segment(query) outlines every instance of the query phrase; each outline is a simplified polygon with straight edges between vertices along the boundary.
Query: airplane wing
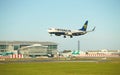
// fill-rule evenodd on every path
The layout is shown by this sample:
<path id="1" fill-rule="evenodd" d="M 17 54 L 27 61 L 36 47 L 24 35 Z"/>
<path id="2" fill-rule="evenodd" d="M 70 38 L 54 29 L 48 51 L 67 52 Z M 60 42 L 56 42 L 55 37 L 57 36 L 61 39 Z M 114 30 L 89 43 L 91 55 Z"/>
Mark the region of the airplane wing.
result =
<path id="1" fill-rule="evenodd" d="M 65 35 L 65 32 L 55 32 L 57 33 L 53 33 L 58 36 L 63 35 Z"/>
<path id="2" fill-rule="evenodd" d="M 87 32 L 85 31 L 77 31 L 75 32 L 71 32 L 72 35 L 75 36 L 83 35 Z"/>

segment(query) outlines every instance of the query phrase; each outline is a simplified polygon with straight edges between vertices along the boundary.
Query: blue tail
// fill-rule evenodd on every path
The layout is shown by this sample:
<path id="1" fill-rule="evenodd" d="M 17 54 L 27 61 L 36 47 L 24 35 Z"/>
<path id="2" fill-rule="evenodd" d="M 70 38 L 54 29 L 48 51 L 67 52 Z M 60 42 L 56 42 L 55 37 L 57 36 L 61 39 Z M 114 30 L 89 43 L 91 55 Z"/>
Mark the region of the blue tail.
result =
<path id="1" fill-rule="evenodd" d="M 83 27 L 80 29 L 78 30 L 86 31 L 88 23 L 88 21 L 86 21 Z"/>

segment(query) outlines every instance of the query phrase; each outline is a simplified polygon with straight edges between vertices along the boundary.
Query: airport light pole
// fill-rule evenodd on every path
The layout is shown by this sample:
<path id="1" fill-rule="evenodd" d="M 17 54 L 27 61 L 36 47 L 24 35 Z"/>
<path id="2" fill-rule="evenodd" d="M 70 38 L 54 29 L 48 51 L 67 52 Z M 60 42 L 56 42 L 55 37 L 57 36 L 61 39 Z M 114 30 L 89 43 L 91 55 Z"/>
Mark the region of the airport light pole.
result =
<path id="1" fill-rule="evenodd" d="M 80 41 L 78 39 L 78 53 L 80 50 Z"/>

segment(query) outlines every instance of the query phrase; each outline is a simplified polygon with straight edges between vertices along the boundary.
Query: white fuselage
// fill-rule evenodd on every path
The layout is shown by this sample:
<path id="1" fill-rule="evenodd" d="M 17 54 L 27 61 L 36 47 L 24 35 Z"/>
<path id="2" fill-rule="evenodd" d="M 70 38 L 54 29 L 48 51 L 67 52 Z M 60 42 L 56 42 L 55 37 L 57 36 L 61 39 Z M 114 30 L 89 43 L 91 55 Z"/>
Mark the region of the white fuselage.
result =
<path id="1" fill-rule="evenodd" d="M 72 38 L 74 36 L 78 36 L 86 34 L 88 32 L 94 31 L 95 30 L 95 26 L 92 30 L 88 31 L 86 31 L 87 29 L 88 21 L 86 21 L 82 28 L 77 30 L 70 30 L 66 29 L 52 28 L 48 29 L 48 33 L 51 34 L 56 34 L 54 35 L 59 36 L 64 35 L 64 38 L 66 38 L 66 36 L 70 36 Z"/>
<path id="2" fill-rule="evenodd" d="M 72 36 L 70 37 L 74 36 L 77 36 L 82 35 L 86 33 L 85 31 L 77 30 L 73 30 L 63 29 L 55 28 L 51 28 L 47 30 L 49 31 L 48 32 L 51 34 L 55 34 L 57 36 L 63 35 L 66 36 Z"/>

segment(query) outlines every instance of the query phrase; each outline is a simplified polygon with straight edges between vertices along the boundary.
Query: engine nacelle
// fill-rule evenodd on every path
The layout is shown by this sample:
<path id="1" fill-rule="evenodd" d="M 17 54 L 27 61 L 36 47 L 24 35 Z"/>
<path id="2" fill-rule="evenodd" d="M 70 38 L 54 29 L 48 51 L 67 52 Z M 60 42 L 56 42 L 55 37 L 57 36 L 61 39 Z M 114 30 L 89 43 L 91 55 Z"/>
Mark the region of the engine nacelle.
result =
<path id="1" fill-rule="evenodd" d="M 60 34 L 55 34 L 56 36 L 60 36 Z"/>
<path id="2" fill-rule="evenodd" d="M 70 32 L 66 32 L 66 35 L 71 36 L 73 34 Z"/>

